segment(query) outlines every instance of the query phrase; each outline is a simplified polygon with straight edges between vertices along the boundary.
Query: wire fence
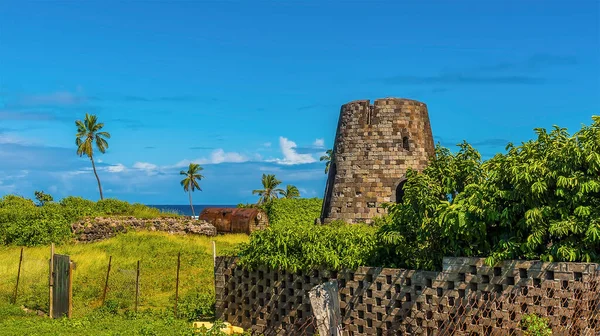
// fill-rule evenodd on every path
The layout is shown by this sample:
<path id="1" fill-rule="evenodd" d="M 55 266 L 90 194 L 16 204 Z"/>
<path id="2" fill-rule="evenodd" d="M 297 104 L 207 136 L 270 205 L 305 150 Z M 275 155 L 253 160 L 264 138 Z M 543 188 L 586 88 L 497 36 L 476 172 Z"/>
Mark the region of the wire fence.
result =
<path id="1" fill-rule="evenodd" d="M 101 259 L 82 256 L 72 259 L 75 265 L 72 274 L 72 294 L 73 317 L 83 316 L 95 309 L 102 307 L 113 311 L 136 310 L 171 310 L 181 317 L 211 317 L 214 301 L 214 283 L 212 258 L 195 254 L 183 254 L 175 252 L 170 255 L 161 255 L 162 260 L 168 260 L 168 265 L 163 262 L 157 263 L 154 259 L 146 258 L 146 262 L 140 259 L 110 257 Z M 31 249 L 23 248 L 22 258 L 20 250 L 12 249 L 9 255 L 0 265 L 0 301 L 10 303 L 40 313 L 48 314 L 50 293 L 49 281 L 50 273 L 50 251 L 42 251 L 38 248 Z"/>
<path id="2" fill-rule="evenodd" d="M 552 330 L 552 335 L 592 336 L 600 335 L 600 273 L 594 273 L 586 282 L 576 282 L 562 281 L 559 288 L 545 287 L 541 284 L 535 285 L 531 288 L 523 287 L 500 293 L 490 293 L 486 295 L 470 295 L 457 301 L 453 310 L 445 321 L 438 321 L 437 332 L 427 334 L 443 336 L 456 335 L 547 335 L 543 333 L 534 333 L 533 330 L 545 329 L 544 325 Z M 530 290 L 536 291 L 533 296 L 528 294 Z"/>
<path id="3" fill-rule="evenodd" d="M 451 312 L 438 313 L 431 311 L 413 312 L 407 316 L 403 316 L 402 323 L 394 330 L 381 331 L 377 328 L 366 329 L 364 325 L 358 327 L 353 320 L 345 320 L 341 328 L 343 336 L 358 335 L 411 335 L 442 336 L 474 335 L 489 336 L 531 336 L 535 335 L 578 336 L 600 336 L 600 273 L 595 273 L 583 282 L 562 281 L 559 288 L 546 287 L 541 284 L 532 286 L 532 288 L 518 287 L 510 291 L 499 293 L 474 294 L 453 300 Z M 313 335 L 318 332 L 316 319 L 312 315 L 292 330 L 294 335 Z M 537 290 L 540 295 L 530 295 L 530 290 Z"/>

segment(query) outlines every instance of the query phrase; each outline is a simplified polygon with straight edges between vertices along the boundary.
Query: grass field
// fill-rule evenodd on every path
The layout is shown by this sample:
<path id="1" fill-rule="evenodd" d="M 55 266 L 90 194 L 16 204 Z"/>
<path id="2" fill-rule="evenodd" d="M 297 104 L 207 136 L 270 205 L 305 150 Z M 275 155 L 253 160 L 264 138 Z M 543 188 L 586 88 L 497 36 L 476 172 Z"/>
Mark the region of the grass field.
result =
<path id="1" fill-rule="evenodd" d="M 237 245 L 248 240 L 248 236 L 231 234 L 214 237 L 169 235 L 165 233 L 137 232 L 124 234 L 101 242 L 86 244 L 71 244 L 56 246 L 55 253 L 68 254 L 76 264 L 73 281 L 73 322 L 93 316 L 101 305 L 101 299 L 110 255 L 112 258 L 112 267 L 109 280 L 106 309 L 120 313 L 133 310 L 135 299 L 135 278 L 137 261 L 141 260 L 140 285 L 140 311 L 152 311 L 154 315 L 172 309 L 174 304 L 177 261 L 177 253 L 181 252 L 179 303 L 180 317 L 189 319 L 204 315 L 208 316 L 212 314 L 214 299 L 214 289 L 212 247 L 211 241 L 215 240 L 218 255 L 231 254 Z M 47 311 L 48 301 L 48 261 L 50 250 L 49 246 L 25 248 L 16 307 L 23 305 L 29 308 Z M 20 248 L 2 246 L 0 250 L 0 302 L 10 302 L 14 291 L 19 259 Z M 28 317 L 24 320 L 22 316 L 13 312 L 9 305 L 0 316 L 0 330 L 12 323 L 32 323 L 36 318 Z"/>
<path id="2" fill-rule="evenodd" d="M 115 314 L 99 310 L 92 312 L 86 316 L 69 319 L 50 319 L 46 317 L 40 317 L 24 313 L 19 307 L 0 302 L 0 336 L 69 336 L 82 335 L 113 336 L 138 335 L 142 336 L 192 335 L 191 323 L 182 319 L 175 319 L 172 314 L 165 313 L 161 314 L 154 313 L 150 314 L 145 313 L 135 314 Z"/>

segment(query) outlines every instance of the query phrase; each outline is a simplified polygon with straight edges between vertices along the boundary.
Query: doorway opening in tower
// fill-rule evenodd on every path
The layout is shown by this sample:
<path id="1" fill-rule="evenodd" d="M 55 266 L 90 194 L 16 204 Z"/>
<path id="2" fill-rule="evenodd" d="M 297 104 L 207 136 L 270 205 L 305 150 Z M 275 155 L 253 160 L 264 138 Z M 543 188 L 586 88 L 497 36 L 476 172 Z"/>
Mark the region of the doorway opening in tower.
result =
<path id="1" fill-rule="evenodd" d="M 401 182 L 400 182 L 396 188 L 395 195 L 396 196 L 395 199 L 396 203 L 403 203 L 404 191 L 404 189 L 403 189 L 406 182 L 406 180 L 405 180 Z"/>

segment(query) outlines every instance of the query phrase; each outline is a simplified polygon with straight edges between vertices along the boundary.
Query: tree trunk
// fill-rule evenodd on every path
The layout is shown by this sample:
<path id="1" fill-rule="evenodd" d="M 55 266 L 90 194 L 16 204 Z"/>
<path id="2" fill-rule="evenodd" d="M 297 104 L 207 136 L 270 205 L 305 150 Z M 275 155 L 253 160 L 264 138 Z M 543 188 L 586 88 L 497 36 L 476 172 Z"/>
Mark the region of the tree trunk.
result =
<path id="1" fill-rule="evenodd" d="M 95 164 L 92 156 L 90 156 L 91 161 L 92 163 L 93 171 L 97 180 L 100 195 L 100 199 L 103 200 L 103 194 L 100 180 L 96 170 Z"/>
<path id="2" fill-rule="evenodd" d="M 189 199 L 192 212 L 192 216 L 195 217 L 195 214 L 193 205 L 192 200 L 191 190 L 192 189 L 188 190 L 189 195 Z"/>

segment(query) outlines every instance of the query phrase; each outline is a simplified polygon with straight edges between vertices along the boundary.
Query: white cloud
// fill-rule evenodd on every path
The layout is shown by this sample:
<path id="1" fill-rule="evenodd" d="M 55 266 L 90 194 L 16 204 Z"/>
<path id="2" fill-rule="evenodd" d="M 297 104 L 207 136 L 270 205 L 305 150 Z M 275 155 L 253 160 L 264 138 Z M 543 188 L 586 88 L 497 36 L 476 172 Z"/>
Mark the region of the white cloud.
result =
<path id="1" fill-rule="evenodd" d="M 283 159 L 279 159 L 269 160 L 280 164 L 289 165 L 301 164 L 312 163 L 318 161 L 310 154 L 301 154 L 297 153 L 296 149 L 297 147 L 296 143 L 284 137 L 280 137 L 279 140 L 280 144 L 280 148 L 283 155 Z"/>
<path id="2" fill-rule="evenodd" d="M 267 148 L 272 146 L 272 143 L 271 142 L 267 142 L 263 144 L 264 147 L 268 147 Z"/>
<path id="3" fill-rule="evenodd" d="M 119 164 L 109 166 L 105 169 L 109 172 L 114 173 L 119 173 L 124 171 L 127 169 L 123 164 L 119 163 Z"/>
<path id="4" fill-rule="evenodd" d="M 136 162 L 132 167 L 135 169 L 144 171 L 149 175 L 154 175 L 158 173 L 159 167 L 156 165 L 151 163 L 143 162 Z"/>
<path id="5" fill-rule="evenodd" d="M 135 164 L 134 162 L 133 168 L 137 169 L 146 170 L 154 170 L 158 169 L 158 166 L 154 164 L 145 162 L 136 162 Z"/>
<path id="6" fill-rule="evenodd" d="M 248 158 L 241 154 L 234 152 L 226 152 L 222 149 L 215 149 L 211 154 L 209 158 L 200 158 L 193 160 L 184 160 L 180 161 L 173 166 L 176 167 L 183 167 L 188 166 L 190 162 L 201 164 L 209 164 L 232 163 L 239 163 L 248 161 Z"/>
<path id="7" fill-rule="evenodd" d="M 314 141 L 313 146 L 314 146 L 318 148 L 320 148 L 324 147 L 324 139 L 320 138 L 318 138 Z"/>

